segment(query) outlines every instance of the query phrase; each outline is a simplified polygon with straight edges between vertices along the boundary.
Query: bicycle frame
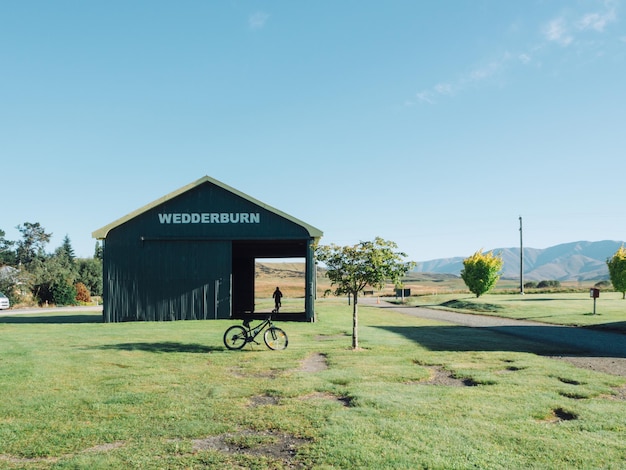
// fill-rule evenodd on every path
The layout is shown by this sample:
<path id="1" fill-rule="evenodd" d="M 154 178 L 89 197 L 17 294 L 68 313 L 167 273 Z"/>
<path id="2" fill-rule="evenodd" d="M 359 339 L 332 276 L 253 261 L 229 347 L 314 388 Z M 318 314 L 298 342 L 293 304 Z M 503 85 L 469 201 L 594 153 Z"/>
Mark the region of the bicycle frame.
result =
<path id="1" fill-rule="evenodd" d="M 242 325 L 234 325 L 228 328 L 224 334 L 223 340 L 227 349 L 234 350 L 242 349 L 247 344 L 252 342 L 261 344 L 254 339 L 264 331 L 263 339 L 268 348 L 274 350 L 281 350 L 287 348 L 288 340 L 287 334 L 282 329 L 275 326 L 272 322 L 270 314 L 265 320 L 253 327 L 250 324 L 250 320 L 244 320 Z"/>
<path id="2" fill-rule="evenodd" d="M 259 324 L 253 328 L 250 324 L 250 320 L 243 320 L 243 326 L 246 330 L 247 335 L 246 342 L 253 342 L 256 344 L 261 344 L 254 340 L 262 331 L 269 327 L 272 327 L 273 325 L 271 321 L 271 316 L 269 316 Z"/>

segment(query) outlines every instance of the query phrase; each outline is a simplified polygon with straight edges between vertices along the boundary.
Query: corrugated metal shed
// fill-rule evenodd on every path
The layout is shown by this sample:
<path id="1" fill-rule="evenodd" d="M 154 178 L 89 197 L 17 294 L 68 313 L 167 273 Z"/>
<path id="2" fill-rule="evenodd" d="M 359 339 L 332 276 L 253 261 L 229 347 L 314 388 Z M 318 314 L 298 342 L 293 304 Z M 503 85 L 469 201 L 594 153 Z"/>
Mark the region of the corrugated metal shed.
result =
<path id="1" fill-rule="evenodd" d="M 241 318 L 254 313 L 254 267 L 256 258 L 280 258 L 305 257 L 305 311 L 296 318 L 309 321 L 314 321 L 315 270 L 313 256 L 314 244 L 323 235 L 320 230 L 251 197 L 212 178 L 205 176 L 93 232 L 93 237 L 104 241 L 104 305 L 103 316 L 105 322 L 141 320 L 152 321 L 198 319 Z"/>

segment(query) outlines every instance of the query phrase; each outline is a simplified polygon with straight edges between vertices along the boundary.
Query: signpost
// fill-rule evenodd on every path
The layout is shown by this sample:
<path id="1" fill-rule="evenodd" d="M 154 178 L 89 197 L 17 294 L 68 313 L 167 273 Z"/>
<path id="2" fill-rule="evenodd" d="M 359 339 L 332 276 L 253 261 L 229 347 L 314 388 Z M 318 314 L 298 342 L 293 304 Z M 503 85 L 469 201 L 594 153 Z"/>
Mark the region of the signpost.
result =
<path id="1" fill-rule="evenodd" d="M 596 299 L 599 298 L 600 293 L 599 289 L 595 288 L 591 288 L 590 291 L 590 297 L 592 297 L 594 301 L 593 314 L 594 316 L 596 313 Z"/>

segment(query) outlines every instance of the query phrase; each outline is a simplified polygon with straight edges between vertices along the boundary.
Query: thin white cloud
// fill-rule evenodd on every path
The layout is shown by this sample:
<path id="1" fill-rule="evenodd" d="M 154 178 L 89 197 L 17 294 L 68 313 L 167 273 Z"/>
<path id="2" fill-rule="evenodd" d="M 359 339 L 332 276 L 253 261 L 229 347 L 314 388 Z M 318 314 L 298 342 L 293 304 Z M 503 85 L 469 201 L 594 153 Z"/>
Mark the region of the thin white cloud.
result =
<path id="1" fill-rule="evenodd" d="M 585 13 L 577 19 L 570 21 L 564 16 L 557 17 L 549 22 L 543 29 L 545 39 L 563 46 L 568 46 L 576 40 L 576 35 L 587 31 L 591 31 L 599 33 L 604 33 L 607 25 L 617 20 L 617 14 L 615 5 L 613 1 L 607 1 L 603 3 L 603 9 L 598 11 Z"/>
<path id="2" fill-rule="evenodd" d="M 431 91 L 425 90 L 420 92 L 416 93 L 416 97 L 420 102 L 424 102 L 429 104 L 433 104 L 435 103 L 433 94 Z"/>
<path id="3" fill-rule="evenodd" d="M 454 92 L 453 86 L 449 83 L 440 83 L 436 85 L 435 85 L 434 89 L 436 93 L 444 95 L 452 95 Z"/>
<path id="4" fill-rule="evenodd" d="M 558 18 L 549 22 L 544 29 L 544 36 L 548 41 L 555 42 L 563 46 L 567 46 L 572 43 L 573 37 L 568 31 L 566 20 L 563 18 Z"/>
<path id="5" fill-rule="evenodd" d="M 585 30 L 592 29 L 598 32 L 603 32 L 608 24 L 617 20 L 617 16 L 615 7 L 612 2 L 607 2 L 605 11 L 585 14 L 576 24 L 577 29 L 584 31 Z"/>
<path id="6" fill-rule="evenodd" d="M 542 63 L 541 57 L 546 55 L 549 44 L 556 44 L 563 47 L 575 47 L 582 52 L 586 45 L 593 44 L 598 45 L 595 52 L 598 57 L 605 53 L 601 50 L 597 52 L 602 42 L 597 40 L 591 41 L 587 38 L 578 41 L 579 36 L 594 34 L 607 34 L 608 26 L 612 23 L 618 21 L 617 8 L 618 3 L 614 0 L 605 0 L 596 2 L 599 6 L 596 11 L 571 15 L 566 14 L 555 17 L 544 25 L 541 29 L 541 40 L 533 46 L 514 54 L 507 52 L 501 57 L 476 67 L 455 80 L 442 81 L 429 88 L 424 89 L 415 95 L 419 103 L 436 104 L 438 98 L 451 97 L 477 84 L 496 78 L 513 65 L 522 66 L 531 65 L 541 68 Z M 622 42 L 626 42 L 626 36 L 621 35 L 617 39 Z"/>
<path id="7" fill-rule="evenodd" d="M 416 93 L 416 97 L 419 102 L 431 104 L 435 104 L 440 97 L 451 97 L 468 87 L 489 79 L 499 74 L 506 64 L 512 57 L 509 53 L 505 53 L 502 57 L 498 59 L 476 68 L 452 82 L 439 82 L 430 89 L 426 89 Z"/>
<path id="8" fill-rule="evenodd" d="M 475 82 L 482 81 L 491 77 L 497 74 L 502 68 L 508 57 L 508 55 L 501 59 L 490 62 L 485 65 L 478 67 L 471 71 L 470 76 L 470 81 Z"/>
<path id="9" fill-rule="evenodd" d="M 250 28 L 254 30 L 262 29 L 265 25 L 270 16 L 270 15 L 264 12 L 258 12 L 253 13 L 249 16 L 248 23 Z"/>

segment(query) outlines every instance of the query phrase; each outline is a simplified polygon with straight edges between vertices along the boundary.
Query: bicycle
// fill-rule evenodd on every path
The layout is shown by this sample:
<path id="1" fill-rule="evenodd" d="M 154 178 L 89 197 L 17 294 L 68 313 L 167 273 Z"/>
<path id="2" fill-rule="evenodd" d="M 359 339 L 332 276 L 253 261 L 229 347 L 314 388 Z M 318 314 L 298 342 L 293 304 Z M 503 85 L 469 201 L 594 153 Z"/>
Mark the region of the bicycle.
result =
<path id="1" fill-rule="evenodd" d="M 245 344 L 252 342 L 261 344 L 254 339 L 265 329 L 263 337 L 265 343 L 268 348 L 274 350 L 282 350 L 286 348 L 288 344 L 288 338 L 286 333 L 281 329 L 277 327 L 271 322 L 271 315 L 255 327 L 251 328 L 249 320 L 244 320 L 243 326 L 238 325 L 234 325 L 230 327 L 225 331 L 223 339 L 225 346 L 231 350 L 238 350 L 243 348 Z"/>

